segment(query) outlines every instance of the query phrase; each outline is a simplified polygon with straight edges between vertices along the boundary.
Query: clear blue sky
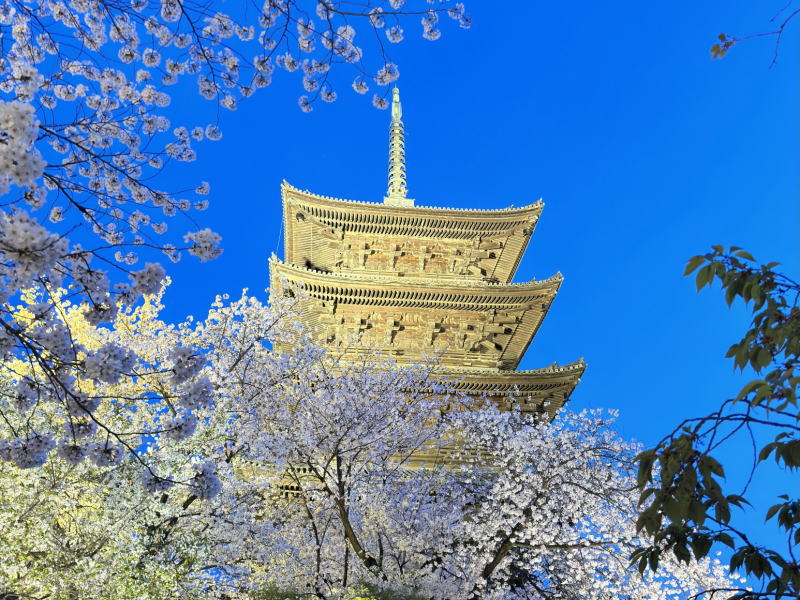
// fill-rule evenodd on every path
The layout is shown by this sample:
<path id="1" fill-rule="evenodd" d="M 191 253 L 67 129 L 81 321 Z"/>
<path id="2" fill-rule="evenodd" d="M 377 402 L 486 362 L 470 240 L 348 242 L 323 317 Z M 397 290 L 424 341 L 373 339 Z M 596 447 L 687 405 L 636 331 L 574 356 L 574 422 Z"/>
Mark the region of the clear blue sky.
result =
<path id="1" fill-rule="evenodd" d="M 466 5 L 475 22 L 470 32 L 447 26 L 441 40 L 431 43 L 409 34 L 407 42 L 391 49 L 401 72 L 410 195 L 423 205 L 488 208 L 523 205 L 542 197 L 547 206 L 515 281 L 547 277 L 559 270 L 566 276 L 561 292 L 521 366 L 531 368 L 584 357 L 590 366 L 571 403 L 573 408 L 612 407 L 620 409 L 620 433 L 651 443 L 682 418 L 706 411 L 739 389 L 743 377 L 734 375 L 724 353 L 746 328 L 748 317 L 743 310 L 728 310 L 717 290 L 696 294 L 693 282 L 682 277 L 685 260 L 714 243 L 744 245 L 759 259 L 781 261 L 790 275 L 800 272 L 800 117 L 800 22 L 785 35 L 777 65 L 770 68 L 774 40 L 757 40 L 734 48 L 724 60 L 711 61 L 708 50 L 718 32 L 745 34 L 768 30 L 768 19 L 785 1 L 749 2 L 680 0 L 676 2 L 473 2 Z M 242 104 L 238 112 L 222 114 L 223 140 L 201 146 L 199 162 L 179 170 L 182 180 L 207 179 L 212 183 L 212 208 L 200 217 L 224 237 L 224 256 L 205 266 L 186 259 L 171 271 L 175 282 L 168 295 L 169 317 L 202 316 L 215 293 L 261 292 L 267 286 L 267 257 L 279 247 L 281 179 L 320 194 L 379 202 L 385 191 L 389 115 L 340 85 L 340 100 L 305 114 L 298 111 L 299 77 L 282 74 L 273 85 Z M 206 109 L 195 95 L 189 107 L 175 100 L 182 113 L 194 118 Z"/>

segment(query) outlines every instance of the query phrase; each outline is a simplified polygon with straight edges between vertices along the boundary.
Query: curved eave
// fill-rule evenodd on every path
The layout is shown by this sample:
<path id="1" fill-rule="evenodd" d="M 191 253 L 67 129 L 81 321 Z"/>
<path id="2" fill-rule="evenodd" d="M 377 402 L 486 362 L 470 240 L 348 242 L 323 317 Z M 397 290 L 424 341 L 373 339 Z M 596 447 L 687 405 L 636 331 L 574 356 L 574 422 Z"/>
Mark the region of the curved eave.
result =
<path id="1" fill-rule="evenodd" d="M 581 360 L 562 366 L 555 365 L 540 369 L 520 371 L 495 371 L 483 369 L 467 370 L 455 370 L 441 373 L 443 377 L 450 378 L 456 381 L 455 386 L 457 390 L 473 397 L 487 397 L 506 409 L 514 405 L 527 412 L 547 412 L 553 415 L 565 404 L 578 384 L 587 365 Z"/>
<path id="2" fill-rule="evenodd" d="M 509 382 L 514 378 L 521 378 L 532 381 L 541 379 L 580 378 L 586 369 L 586 362 L 582 359 L 563 365 L 554 364 L 536 369 L 516 370 L 484 369 L 480 368 L 469 369 L 443 370 L 441 374 L 450 377 L 459 377 L 467 379 L 473 378 L 482 381 L 490 381 Z"/>
<path id="3" fill-rule="evenodd" d="M 447 208 L 415 205 L 410 207 L 402 206 L 394 206 L 380 202 L 371 202 L 343 199 L 315 194 L 307 190 L 301 190 L 293 186 L 284 180 L 281 185 L 282 196 L 284 200 L 294 197 L 319 206 L 334 208 L 345 208 L 353 211 L 379 209 L 384 210 L 417 214 L 422 217 L 430 217 L 433 212 L 438 216 L 462 218 L 471 217 L 482 220 L 490 219 L 495 216 L 506 218 L 511 216 L 512 218 L 530 214 L 539 214 L 544 205 L 541 199 L 531 204 L 520 207 L 509 207 L 498 209 Z"/>
<path id="4" fill-rule="evenodd" d="M 452 279 L 444 281 L 436 278 L 409 278 L 363 274 L 358 273 L 326 272 L 291 264 L 273 256 L 269 260 L 271 277 L 282 277 L 288 280 L 307 284 L 311 283 L 336 288 L 378 288 L 392 290 L 409 297 L 418 294 L 445 296 L 456 295 L 471 299 L 478 296 L 493 298 L 528 299 L 554 298 L 563 280 L 560 272 L 544 280 L 519 283 L 496 283 L 485 281 Z"/>
<path id="5" fill-rule="evenodd" d="M 486 391 L 497 390 L 506 393 L 512 393 L 516 390 L 523 394 L 527 392 L 552 390 L 551 389 L 566 387 L 574 388 L 579 382 L 585 370 L 586 366 L 582 359 L 564 366 L 555 366 L 532 370 L 497 370 L 485 369 L 443 370 L 440 376 L 457 380 L 460 389 L 468 389 L 474 391 Z"/>

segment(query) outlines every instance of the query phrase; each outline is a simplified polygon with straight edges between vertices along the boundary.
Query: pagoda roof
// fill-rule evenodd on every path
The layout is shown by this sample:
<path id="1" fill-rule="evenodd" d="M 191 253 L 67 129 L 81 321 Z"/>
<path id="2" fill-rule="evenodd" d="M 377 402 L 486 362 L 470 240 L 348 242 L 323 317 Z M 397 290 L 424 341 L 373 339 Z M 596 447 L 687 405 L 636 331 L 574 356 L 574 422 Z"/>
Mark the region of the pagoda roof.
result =
<path id="1" fill-rule="evenodd" d="M 466 209 L 419 206 L 397 206 L 385 203 L 353 201 L 314 194 L 294 187 L 284 181 L 281 187 L 284 206 L 285 254 L 287 262 L 300 265 L 308 261 L 318 267 L 331 268 L 331 252 L 324 243 L 319 243 L 319 238 L 340 239 L 347 233 L 380 237 L 401 238 L 414 238 L 462 241 L 466 246 L 477 240 L 485 242 L 499 242 L 495 260 L 487 277 L 503 282 L 509 282 L 517 268 L 545 204 L 540 200 L 526 206 L 497 209 Z"/>
<path id="2" fill-rule="evenodd" d="M 527 412 L 547 410 L 552 416 L 562 407 L 580 381 L 586 367 L 585 362 L 581 359 L 572 363 L 561 366 L 555 364 L 545 367 L 531 370 L 467 369 L 442 370 L 440 377 L 454 380 L 456 390 L 472 396 L 485 396 L 501 405 L 501 408 L 509 408 L 512 404 Z"/>
<path id="3" fill-rule="evenodd" d="M 469 310 L 484 311 L 495 307 L 488 304 L 515 307 L 521 306 L 527 301 L 546 299 L 553 300 L 563 280 L 563 275 L 559 272 L 545 279 L 514 283 L 500 283 L 484 280 L 451 279 L 444 281 L 435 277 L 427 278 L 409 278 L 357 273 L 331 272 L 295 265 L 282 260 L 273 255 L 269 260 L 272 273 L 290 280 L 297 280 L 309 284 L 320 284 L 344 289 L 350 286 L 386 287 L 393 288 L 400 294 L 397 298 L 416 305 L 417 301 L 430 304 L 434 295 L 441 295 L 446 297 L 436 301 L 448 304 L 458 303 L 462 300 L 472 302 L 479 301 L 487 303 L 480 306 L 474 306 Z M 384 294 L 373 296 L 378 301 L 389 298 Z M 373 298 L 369 295 L 359 295 L 366 300 Z"/>
<path id="4" fill-rule="evenodd" d="M 433 379 L 454 381 L 454 391 L 463 393 L 475 400 L 486 399 L 502 410 L 518 409 L 522 412 L 548 416 L 551 420 L 569 399 L 585 370 L 586 365 L 582 359 L 564 366 L 554 365 L 540 369 L 520 371 L 484 370 L 457 371 L 443 370 L 434 375 Z M 408 464 L 412 467 L 424 467 L 437 464 L 463 464 L 476 460 L 480 461 L 482 456 L 492 456 L 492 447 L 466 448 L 456 440 L 449 444 L 430 444 L 421 448 L 410 457 Z M 474 409 L 474 404 L 469 402 L 464 405 L 451 403 L 451 410 Z"/>
<path id="5" fill-rule="evenodd" d="M 544 280 L 524 283 L 504 284 L 470 280 L 393 277 L 346 273 L 329 273 L 288 264 L 274 257 L 270 261 L 270 270 L 273 287 L 281 280 L 300 285 L 307 296 L 331 307 L 354 306 L 363 307 L 363 311 L 387 314 L 398 311 L 433 310 L 439 317 L 459 312 L 486 319 L 486 324 L 497 327 L 491 315 L 514 313 L 514 317 L 503 326 L 503 344 L 491 349 L 493 342 L 488 342 L 480 355 L 450 348 L 441 359 L 443 366 L 463 365 L 507 368 L 515 368 L 539 327 L 557 292 L 563 279 L 560 273 Z M 406 360 L 419 360 L 432 351 L 421 343 L 395 354 Z M 320 316 L 313 312 L 304 314 L 304 319 L 312 332 L 320 332 L 322 325 L 315 322 Z M 392 353 L 392 349 L 386 348 L 385 352 Z"/>

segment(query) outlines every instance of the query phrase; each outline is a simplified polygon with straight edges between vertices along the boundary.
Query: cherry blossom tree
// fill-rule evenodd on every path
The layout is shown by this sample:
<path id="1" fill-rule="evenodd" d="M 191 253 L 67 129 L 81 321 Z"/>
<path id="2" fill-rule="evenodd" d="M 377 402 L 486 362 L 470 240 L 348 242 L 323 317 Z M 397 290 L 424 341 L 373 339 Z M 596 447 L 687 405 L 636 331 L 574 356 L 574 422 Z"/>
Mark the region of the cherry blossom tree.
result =
<path id="1" fill-rule="evenodd" d="M 242 559 L 228 550 L 223 553 L 221 539 L 227 532 L 220 503 L 213 503 L 225 481 L 233 495 L 239 481 L 231 466 L 246 440 L 235 436 L 235 415 L 243 403 L 228 394 L 242 378 L 249 376 L 254 356 L 272 356 L 264 345 L 281 339 L 292 326 L 279 300 L 269 310 L 248 296 L 226 307 L 220 298 L 205 321 L 196 323 L 191 319 L 176 327 L 160 321 L 161 295 L 147 297 L 137 308 L 118 311 L 111 328 L 96 328 L 87 320 L 86 305 L 72 305 L 61 289 L 53 293 L 58 318 L 90 357 L 111 345 L 128 358 L 133 377 L 113 376 L 99 382 L 87 376 L 74 382 L 90 398 L 102 398 L 91 413 L 71 414 L 52 402 L 25 413 L 26 425 L 36 432 L 41 448 L 55 447 L 54 456 L 35 469 L 20 459 L 21 452 L 11 443 L 4 448 L 11 462 L 4 464 L 0 478 L 0 584 L 20 597 L 145 597 L 149 598 L 204 597 L 216 574 L 213 562 L 217 555 L 226 556 L 225 573 L 234 573 Z M 271 366 L 275 383 L 295 376 L 289 360 L 284 369 L 277 353 Z M 15 318 L 31 317 L 39 304 L 33 294 L 26 294 Z M 11 390 L 0 398 L 2 414 L 13 416 L 19 395 Z M 242 527 L 256 518 L 253 512 L 246 517 L 243 508 L 234 512 Z M 295 361 L 302 361 L 306 353 L 299 349 Z M 103 364 L 91 366 L 104 374 Z M 124 446 L 110 440 L 125 439 Z M 19 359 L 18 372 L 26 365 Z M 191 358 L 203 355 L 203 362 Z M 214 590 L 226 589 L 221 583 Z"/>
<path id="2" fill-rule="evenodd" d="M 400 74 L 386 47 L 404 40 L 404 28 L 417 27 L 427 41 L 441 36 L 440 20 L 469 27 L 463 4 L 446 1 L 341 2 L 337 0 L 271 0 L 228 4 L 226 14 L 214 3 L 185 0 L 0 0 L 0 222 L 0 362 L 6 400 L 0 419 L 0 457 L 26 469 L 43 465 L 53 450 L 78 461 L 86 450 L 76 451 L 77 439 L 96 430 L 106 436 L 94 459 L 116 465 L 125 453 L 137 453 L 136 437 L 100 415 L 171 408 L 178 396 L 187 408 L 213 397 L 208 382 L 196 376 L 205 361 L 189 346 L 176 346 L 159 359 L 158 368 L 169 372 L 158 389 L 149 388 L 146 396 L 115 396 L 105 393 L 111 386 L 137 383 L 147 369 L 134 349 L 111 342 L 90 348 L 83 346 L 60 313 L 63 300 L 83 305 L 86 326 L 99 329 L 93 339 L 102 339 L 103 329 L 149 294 L 157 292 L 166 272 L 157 257 L 163 253 L 173 262 L 188 254 L 204 262 L 220 255 L 220 235 L 196 223 L 196 213 L 207 208 L 210 184 L 200 181 L 177 191 L 159 187 L 161 170 L 195 159 L 200 142 L 221 138 L 219 124 L 171 123 L 167 113 L 173 86 L 192 86 L 216 108 L 235 109 L 239 101 L 269 84 L 278 71 L 295 72 L 303 80 L 299 108 L 310 111 L 317 101 L 333 102 L 342 83 L 361 95 L 374 88 L 374 105 L 384 108 L 387 88 Z M 73 443 L 61 443 L 34 428 L 40 412 L 69 424 Z M 148 432 L 182 436 L 196 426 L 192 412 Z M 169 217 L 182 217 L 187 232 L 172 237 L 167 234 Z M 15 307 L 23 292 L 36 299 L 22 312 Z"/>
<path id="3" fill-rule="evenodd" d="M 58 455 L 37 470 L 7 464 L 0 482 L 0 581 L 21 597 L 99 597 L 196 598 L 251 597 L 267 590 L 318 598 L 368 597 L 388 590 L 407 598 L 675 599 L 730 586 L 720 566 L 706 559 L 682 564 L 666 556 L 658 572 L 641 575 L 627 566 L 630 553 L 644 544 L 634 531 L 638 496 L 633 470 L 637 448 L 621 440 L 611 429 L 612 415 L 598 413 L 562 414 L 552 423 L 459 396 L 432 363 L 403 368 L 368 352 L 356 363 L 310 343 L 293 317 L 293 300 L 274 293 L 270 307 L 245 294 L 232 302 L 220 297 L 205 319 L 171 326 L 159 320 L 160 297 L 149 297 L 137 308 L 118 311 L 112 328 L 98 329 L 87 320 L 85 305 L 73 305 L 61 297 L 56 312 L 90 355 L 110 344 L 130 360 L 136 378 L 106 377 L 112 381 L 78 380 L 76 387 L 97 386 L 88 396 L 122 399 L 98 404 L 93 416 L 115 426 L 118 437 L 136 439 L 134 452 L 109 452 L 105 440 L 110 434 L 84 417 L 66 421 L 60 408 L 49 403 L 31 416 L 33 428 L 58 447 Z M 20 311 L 34 312 L 37 299 L 29 295 Z M 204 356 L 202 365 L 186 356 Z"/>
<path id="4" fill-rule="evenodd" d="M 264 566 L 269 584 L 292 593 L 336 599 L 355 583 L 419 598 L 537 598 L 685 598 L 728 582 L 723 567 L 706 561 L 684 565 L 669 559 L 657 576 L 648 573 L 643 577 L 629 568 L 628 555 L 643 543 L 634 532 L 637 495 L 632 471 L 635 453 L 609 429 L 610 419 L 600 413 L 563 414 L 553 423 L 535 421 L 516 411 L 501 413 L 491 406 L 465 406 L 465 400 L 450 396 L 444 401 L 421 394 L 385 394 L 385 383 L 374 387 L 375 369 L 358 367 L 343 380 L 311 377 L 311 385 L 284 389 L 279 401 L 266 405 L 270 425 L 258 439 L 272 453 L 280 447 L 286 458 L 281 470 L 264 474 L 265 489 L 281 488 L 291 492 L 274 501 L 258 539 L 261 545 L 258 563 Z M 418 455 L 443 457 L 438 464 L 414 465 Z"/>

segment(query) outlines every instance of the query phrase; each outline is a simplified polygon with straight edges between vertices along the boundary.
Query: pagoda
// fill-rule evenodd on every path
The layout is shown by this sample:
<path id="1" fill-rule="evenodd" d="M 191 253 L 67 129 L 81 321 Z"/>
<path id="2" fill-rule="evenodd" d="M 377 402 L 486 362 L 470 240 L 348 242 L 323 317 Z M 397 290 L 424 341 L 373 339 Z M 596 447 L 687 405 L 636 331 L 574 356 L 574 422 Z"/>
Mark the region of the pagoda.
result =
<path id="1" fill-rule="evenodd" d="M 282 183 L 284 242 L 284 260 L 270 259 L 271 289 L 302 288 L 301 320 L 313 339 L 354 358 L 366 351 L 379 351 L 393 357 L 400 364 L 410 364 L 435 356 L 442 376 L 455 382 L 456 389 L 471 396 L 488 398 L 507 409 L 513 401 L 522 411 L 554 413 L 567 401 L 586 367 L 581 360 L 564 366 L 554 365 L 534 370 L 515 370 L 543 321 L 563 280 L 560 274 L 538 281 L 511 283 L 544 206 L 541 200 L 519 208 L 480 210 L 418 206 L 407 195 L 404 136 L 399 90 L 394 89 L 391 112 L 388 192 L 382 203 L 351 201 L 322 196 Z"/>

